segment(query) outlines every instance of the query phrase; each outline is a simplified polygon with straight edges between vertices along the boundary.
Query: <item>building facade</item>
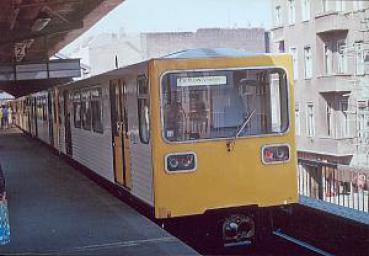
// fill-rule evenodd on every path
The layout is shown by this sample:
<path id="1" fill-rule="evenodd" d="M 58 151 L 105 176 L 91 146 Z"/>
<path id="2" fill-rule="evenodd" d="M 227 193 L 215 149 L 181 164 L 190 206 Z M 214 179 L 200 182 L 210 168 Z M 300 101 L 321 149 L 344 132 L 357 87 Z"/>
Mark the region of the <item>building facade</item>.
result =
<path id="1" fill-rule="evenodd" d="M 303 159 L 353 166 L 369 166 L 369 56 L 369 1 L 325 0 L 272 0 L 273 27 L 271 31 L 271 46 L 272 52 L 287 52 L 292 54 L 294 65 L 295 95 L 295 116 L 299 158 Z"/>
<path id="2" fill-rule="evenodd" d="M 233 29 L 217 28 L 203 28 L 198 30 L 195 32 L 172 32 L 150 33 L 141 33 L 142 49 L 144 50 L 144 54 L 148 59 L 162 56 L 179 51 L 187 49 L 200 48 L 232 48 L 254 53 L 268 52 L 267 36 L 264 29 L 260 28 L 237 28 Z"/>
<path id="3" fill-rule="evenodd" d="M 158 32 L 134 34 L 127 34 L 122 31 L 120 34 L 112 33 L 103 33 L 99 35 L 82 38 L 75 48 L 68 53 L 65 53 L 68 57 L 81 58 L 81 62 L 90 67 L 90 75 L 92 76 L 120 67 L 140 62 L 148 59 L 160 57 L 186 49 L 197 48 L 233 48 L 253 53 L 263 53 L 269 50 L 268 35 L 263 28 L 237 28 L 233 29 L 223 28 L 206 28 L 200 29 L 195 32 Z"/>

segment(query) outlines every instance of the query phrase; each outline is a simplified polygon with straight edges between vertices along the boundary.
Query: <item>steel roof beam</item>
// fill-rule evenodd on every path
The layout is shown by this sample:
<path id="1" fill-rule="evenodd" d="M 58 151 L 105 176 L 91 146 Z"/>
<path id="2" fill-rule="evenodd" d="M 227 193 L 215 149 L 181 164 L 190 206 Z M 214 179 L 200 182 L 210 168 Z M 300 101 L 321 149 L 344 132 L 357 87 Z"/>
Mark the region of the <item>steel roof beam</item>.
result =
<path id="1" fill-rule="evenodd" d="M 62 26 L 48 27 L 41 31 L 37 32 L 27 33 L 29 32 L 22 33 L 18 33 L 14 35 L 12 34 L 11 36 L 7 37 L 0 38 L 0 45 L 8 44 L 12 43 L 21 42 L 25 40 L 37 38 L 59 33 L 63 33 L 71 31 L 76 29 L 80 29 L 83 28 L 83 21 L 76 21 L 78 22 L 69 23 Z"/>
<path id="2" fill-rule="evenodd" d="M 41 7 L 45 5 L 58 5 L 58 4 L 62 5 L 70 3 L 81 3 L 81 0 L 47 0 L 43 0 L 45 1 L 35 3 L 21 4 L 17 6 L 20 8 L 28 8 L 37 7 Z"/>

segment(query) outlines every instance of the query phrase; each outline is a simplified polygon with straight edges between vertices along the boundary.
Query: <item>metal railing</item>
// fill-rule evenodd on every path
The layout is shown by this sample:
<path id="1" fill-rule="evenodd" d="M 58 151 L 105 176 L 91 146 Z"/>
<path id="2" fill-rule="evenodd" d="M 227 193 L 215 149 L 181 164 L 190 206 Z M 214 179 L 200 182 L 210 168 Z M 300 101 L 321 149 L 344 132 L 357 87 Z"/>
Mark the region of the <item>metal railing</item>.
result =
<path id="1" fill-rule="evenodd" d="M 299 159 L 298 183 L 299 187 L 299 193 L 302 195 L 319 200 L 321 200 L 368 213 L 369 199 L 369 171 L 362 168 L 358 168 L 342 165 L 311 160 Z"/>

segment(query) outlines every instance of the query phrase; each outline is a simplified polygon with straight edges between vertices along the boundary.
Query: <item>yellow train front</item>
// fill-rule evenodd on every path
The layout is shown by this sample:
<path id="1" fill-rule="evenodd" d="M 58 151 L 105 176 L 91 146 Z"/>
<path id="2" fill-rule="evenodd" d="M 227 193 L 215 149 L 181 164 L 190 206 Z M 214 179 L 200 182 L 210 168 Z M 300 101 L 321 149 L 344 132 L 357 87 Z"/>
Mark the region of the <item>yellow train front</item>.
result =
<path id="1" fill-rule="evenodd" d="M 266 55 L 192 58 L 188 51 L 167 58 L 152 61 L 149 66 L 150 82 L 152 156 L 154 175 L 155 217 L 165 218 L 222 212 L 222 222 L 219 227 L 222 231 L 224 241 L 238 241 L 253 237 L 258 229 L 255 225 L 261 223 L 257 220 L 260 210 L 275 206 L 296 203 L 298 199 L 297 190 L 296 165 L 293 109 L 293 82 L 291 58 L 287 55 Z"/>

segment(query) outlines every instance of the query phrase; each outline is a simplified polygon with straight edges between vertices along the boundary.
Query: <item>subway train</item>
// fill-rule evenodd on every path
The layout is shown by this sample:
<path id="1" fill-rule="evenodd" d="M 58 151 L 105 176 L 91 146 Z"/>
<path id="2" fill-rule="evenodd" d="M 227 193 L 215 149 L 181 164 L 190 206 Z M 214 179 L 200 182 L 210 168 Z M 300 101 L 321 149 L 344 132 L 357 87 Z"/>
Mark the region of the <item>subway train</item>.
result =
<path id="1" fill-rule="evenodd" d="M 288 54 L 250 54 L 230 49 L 191 49 L 118 69 L 86 79 L 56 86 L 51 89 L 16 99 L 16 125 L 27 133 L 49 145 L 61 154 L 81 165 L 152 209 L 155 218 L 164 220 L 181 217 L 198 216 L 213 216 L 208 218 L 225 244 L 255 239 L 270 223 L 270 213 L 272 208 L 291 205 L 298 202 L 296 169 L 297 165 L 294 127 L 292 59 Z"/>

